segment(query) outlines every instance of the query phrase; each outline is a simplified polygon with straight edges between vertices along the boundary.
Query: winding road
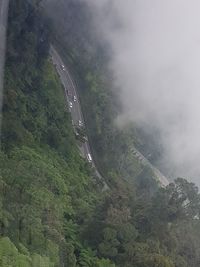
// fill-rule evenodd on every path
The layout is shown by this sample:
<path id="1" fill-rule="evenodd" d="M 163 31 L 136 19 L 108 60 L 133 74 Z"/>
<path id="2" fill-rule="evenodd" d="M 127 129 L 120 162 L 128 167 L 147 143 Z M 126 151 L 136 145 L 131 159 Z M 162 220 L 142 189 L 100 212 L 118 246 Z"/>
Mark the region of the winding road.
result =
<path id="1" fill-rule="evenodd" d="M 152 163 L 142 154 L 134 147 L 133 149 L 132 147 L 132 152 L 137 159 L 145 166 L 148 166 L 153 172 L 159 182 L 161 186 L 165 187 L 166 186 L 170 183 L 168 178 L 163 174 L 161 172 L 159 169 L 152 165 Z"/>
<path id="2" fill-rule="evenodd" d="M 72 121 L 74 128 L 75 132 L 76 131 L 76 127 L 79 126 L 79 121 L 81 121 L 84 126 L 84 121 L 78 96 L 76 86 L 67 68 L 64 64 L 61 58 L 56 50 L 53 46 L 51 46 L 50 53 L 54 64 L 60 77 L 62 83 L 65 89 L 65 94 L 68 102 L 68 106 L 69 110 L 71 113 Z M 150 163 L 148 159 L 147 159 L 135 148 L 133 148 L 132 151 L 135 157 L 140 161 L 142 165 L 150 167 L 153 172 L 155 175 L 161 186 L 166 187 L 169 183 L 169 182 L 168 178 L 163 175 L 157 168 Z M 88 141 L 84 142 L 79 148 L 83 157 L 87 159 L 88 159 L 88 155 L 91 155 L 91 151 L 90 146 Z M 98 178 L 104 181 L 105 185 L 105 187 L 108 187 L 105 182 L 103 178 L 98 171 L 92 158 L 91 159 L 91 164 L 95 171 Z M 75 98 L 76 101 L 74 101 L 74 96 Z M 70 108 L 70 104 L 72 105 Z"/>
<path id="3" fill-rule="evenodd" d="M 68 102 L 69 111 L 71 112 L 72 122 L 75 131 L 76 131 L 76 127 L 80 127 L 80 123 L 84 127 L 84 120 L 76 88 L 75 84 L 69 72 L 58 53 L 52 45 L 50 51 L 51 56 L 54 64 L 60 77 L 62 83 L 65 89 L 66 98 Z M 5 58 L 6 39 L 7 21 L 8 14 L 9 0 L 0 0 L 0 112 L 2 107 L 3 83 L 4 64 Z M 149 160 L 144 157 L 137 149 L 133 148 L 132 151 L 135 156 L 142 164 L 150 167 L 154 173 L 161 185 L 162 186 L 166 186 L 169 184 L 169 180 L 154 166 L 149 162 Z M 96 176 L 103 181 L 104 186 L 105 190 L 109 188 L 103 178 L 98 171 L 92 158 L 90 146 L 87 137 L 87 140 L 80 145 L 79 148 L 81 152 L 82 156 L 88 160 L 95 171 Z"/>
<path id="4" fill-rule="evenodd" d="M 72 122 L 74 129 L 75 133 L 77 127 L 80 127 L 80 122 L 83 128 L 85 124 L 77 92 L 76 86 L 67 68 L 64 64 L 61 58 L 55 48 L 51 45 L 50 52 L 50 54 L 52 58 L 53 63 L 55 66 L 65 90 L 65 95 L 68 103 L 68 107 L 71 114 Z M 103 182 L 104 186 L 104 190 L 106 190 L 109 188 L 105 181 L 98 171 L 92 158 L 92 156 L 90 146 L 87 138 L 86 140 L 79 145 L 79 148 L 82 156 L 90 162 L 91 166 L 92 166 L 96 176 Z"/>

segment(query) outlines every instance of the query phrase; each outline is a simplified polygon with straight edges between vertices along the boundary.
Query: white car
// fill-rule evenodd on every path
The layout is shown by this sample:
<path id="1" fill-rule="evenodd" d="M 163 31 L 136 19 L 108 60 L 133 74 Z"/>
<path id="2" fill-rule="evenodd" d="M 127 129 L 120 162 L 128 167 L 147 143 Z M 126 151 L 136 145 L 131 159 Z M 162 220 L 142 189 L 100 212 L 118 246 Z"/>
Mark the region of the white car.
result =
<path id="1" fill-rule="evenodd" d="M 92 162 L 92 158 L 89 152 L 87 155 L 87 158 L 88 162 Z"/>
<path id="2" fill-rule="evenodd" d="M 77 99 L 75 95 L 74 95 L 73 99 L 75 103 L 77 100 Z"/>
<path id="3" fill-rule="evenodd" d="M 61 69 L 64 71 L 65 71 L 65 67 L 62 63 L 61 65 Z"/>
<path id="4" fill-rule="evenodd" d="M 82 127 L 83 125 L 83 123 L 80 119 L 78 122 L 79 127 Z"/>
<path id="5" fill-rule="evenodd" d="M 72 102 L 70 100 L 69 105 L 69 107 L 72 108 L 73 106 Z"/>

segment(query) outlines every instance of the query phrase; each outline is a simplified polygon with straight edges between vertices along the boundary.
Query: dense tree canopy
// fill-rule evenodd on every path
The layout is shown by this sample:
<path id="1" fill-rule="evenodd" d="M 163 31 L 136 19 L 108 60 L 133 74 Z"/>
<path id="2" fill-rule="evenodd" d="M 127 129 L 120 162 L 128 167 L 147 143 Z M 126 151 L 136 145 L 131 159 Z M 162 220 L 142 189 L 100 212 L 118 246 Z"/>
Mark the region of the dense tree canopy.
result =
<path id="1" fill-rule="evenodd" d="M 180 177 L 165 188 L 159 188 L 150 169 L 143 166 L 133 157 L 131 150 L 135 142 L 134 129 L 125 129 L 121 131 L 115 127 L 113 122 L 117 113 L 115 100 L 109 87 L 109 83 L 103 75 L 102 62 L 95 53 L 89 54 L 89 48 L 81 58 L 80 43 L 71 48 L 75 41 L 72 30 L 67 38 L 62 39 L 52 30 L 50 21 L 44 17 L 39 1 L 19 0 L 10 0 L 7 59 L 6 64 L 2 132 L 1 138 L 2 146 L 0 157 L 0 266 L 5 267 L 56 267 L 60 266 L 75 267 L 194 267 L 200 266 L 200 223 L 199 219 L 200 197 L 197 186 Z M 105 192 L 87 162 L 80 157 L 69 114 L 66 109 L 64 91 L 48 54 L 49 43 L 51 35 L 57 38 L 57 45 L 66 61 L 74 72 L 81 87 L 80 94 L 87 123 L 87 129 L 98 165 L 111 188 Z M 68 1 L 68 14 L 74 14 L 78 1 Z M 81 28 L 76 36 L 82 37 Z M 77 16 L 69 16 L 72 22 Z M 80 12 L 86 11 L 81 4 Z M 96 68 L 92 66 L 96 59 Z M 61 48 L 60 43 L 67 44 Z M 78 50 L 73 54 L 72 49 Z M 97 65 L 101 67 L 99 71 Z"/>

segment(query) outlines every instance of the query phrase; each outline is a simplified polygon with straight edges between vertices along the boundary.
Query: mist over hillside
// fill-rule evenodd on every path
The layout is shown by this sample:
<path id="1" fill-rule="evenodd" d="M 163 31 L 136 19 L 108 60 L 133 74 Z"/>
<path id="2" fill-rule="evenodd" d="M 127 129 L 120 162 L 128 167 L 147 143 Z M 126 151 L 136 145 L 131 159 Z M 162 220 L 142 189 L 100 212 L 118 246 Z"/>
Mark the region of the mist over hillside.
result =
<path id="1" fill-rule="evenodd" d="M 200 195 L 197 185 L 179 177 L 169 184 L 161 182 L 154 166 L 150 166 L 136 147 L 148 157 L 151 150 L 154 155 L 149 158 L 156 160 L 163 148 L 167 156 L 162 127 L 172 134 L 172 128 L 166 128 L 177 121 L 184 122 L 187 117 L 184 111 L 182 120 L 174 116 L 174 121 L 167 123 L 169 115 L 176 114 L 175 110 L 169 111 L 170 94 L 167 95 L 169 82 L 161 94 L 158 88 L 157 78 L 161 76 L 159 85 L 166 79 L 166 73 L 176 74 L 174 69 L 155 76 L 155 93 L 150 85 L 152 75 L 163 61 L 158 50 L 157 60 L 142 49 L 144 36 L 148 39 L 146 45 L 151 55 L 155 44 L 146 37 L 159 25 L 151 25 L 154 17 L 159 22 L 163 20 L 168 10 L 161 12 L 162 19 L 153 15 L 149 17 L 149 13 L 162 10 L 158 2 L 126 1 L 126 7 L 121 1 L 53 0 L 44 1 L 36 0 L 10 0 L 9 10 L 3 97 L 0 165 L 0 267 L 153 267 L 200 267 Z M 156 113 L 159 105 L 152 100 L 158 93 L 159 100 L 168 98 L 166 105 L 160 103 L 160 113 Z M 141 16 L 148 30 L 144 34 L 143 27 L 139 27 Z M 0 5 L 0 25 L 1 27 L 2 4 L 8 0 L 1 0 Z M 137 35 L 138 47 L 132 37 Z M 164 38 L 165 34 L 151 34 Z M 190 73 L 186 70 L 185 81 Z M 157 48 L 162 47 L 158 39 Z M 165 59 L 172 59 L 167 53 Z M 133 24 L 137 26 L 133 33 Z M 144 7 L 148 9 L 145 14 Z"/>
<path id="2" fill-rule="evenodd" d="M 68 23 L 64 20 L 66 30 L 70 36 L 75 34 L 74 41 L 78 40 L 83 52 L 88 51 L 87 55 L 98 54 L 100 49 L 104 49 L 109 69 L 113 76 L 113 87 L 122 104 L 122 110 L 116 122 L 121 128 L 131 123 L 144 131 L 151 141 L 156 135 L 157 145 L 154 139 L 155 146 L 159 151 L 159 155 L 154 161 L 164 172 L 173 177 L 179 176 L 186 177 L 199 184 L 200 169 L 199 165 L 200 155 L 200 144 L 199 140 L 200 130 L 199 90 L 200 80 L 198 71 L 200 67 L 199 42 L 199 31 L 200 19 L 197 11 L 200 4 L 194 0 L 190 3 L 178 0 L 162 3 L 156 0 L 149 2 L 145 1 L 129 0 L 125 3 L 121 0 L 115 1 L 102 0 L 102 1 L 83 0 L 69 1 L 60 1 L 61 8 L 53 15 L 57 16 L 61 12 L 65 13 L 64 18 L 68 18 L 73 6 L 76 11 L 70 14 L 77 17 Z M 48 0 L 48 6 L 51 10 L 57 3 L 53 0 Z M 81 32 L 78 25 L 82 23 Z"/>
<path id="3" fill-rule="evenodd" d="M 200 144 L 199 140 L 200 130 L 200 121 L 199 94 L 200 78 L 199 73 L 200 65 L 199 42 L 199 30 L 200 20 L 198 12 L 200 5 L 198 1 L 194 0 L 189 2 L 181 0 L 160 2 L 155 0 L 151 1 L 117 1 L 94 1 L 86 0 L 80 2 L 85 2 L 93 14 L 93 20 L 99 30 L 98 31 L 110 46 L 112 51 L 112 58 L 109 64 L 115 78 L 114 85 L 119 88 L 121 101 L 123 105 L 123 111 L 117 120 L 121 126 L 132 121 L 148 133 L 159 132 L 163 153 L 161 158 L 157 163 L 170 174 L 170 171 L 174 175 L 188 177 L 199 184 L 200 169 L 199 165 L 200 157 Z"/>

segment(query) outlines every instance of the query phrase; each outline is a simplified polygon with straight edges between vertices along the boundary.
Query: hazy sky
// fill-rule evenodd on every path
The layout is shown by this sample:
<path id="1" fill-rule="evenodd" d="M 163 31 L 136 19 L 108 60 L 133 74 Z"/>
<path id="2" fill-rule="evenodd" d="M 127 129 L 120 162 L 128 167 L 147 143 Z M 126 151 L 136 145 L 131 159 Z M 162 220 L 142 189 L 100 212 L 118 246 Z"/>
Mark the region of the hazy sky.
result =
<path id="1" fill-rule="evenodd" d="M 168 162 L 171 166 L 176 168 L 178 175 L 186 177 L 199 177 L 199 185 L 200 183 L 200 63 L 200 0 L 95 0 L 81 0 L 88 3 L 91 8 L 93 8 L 95 23 L 103 37 L 110 44 L 113 53 L 110 65 L 115 77 L 115 85 L 119 88 L 124 110 L 120 117 L 121 121 L 130 121 L 137 122 L 139 125 L 152 126 L 161 132 L 161 138 L 164 149 L 164 156 L 162 160 Z"/>

